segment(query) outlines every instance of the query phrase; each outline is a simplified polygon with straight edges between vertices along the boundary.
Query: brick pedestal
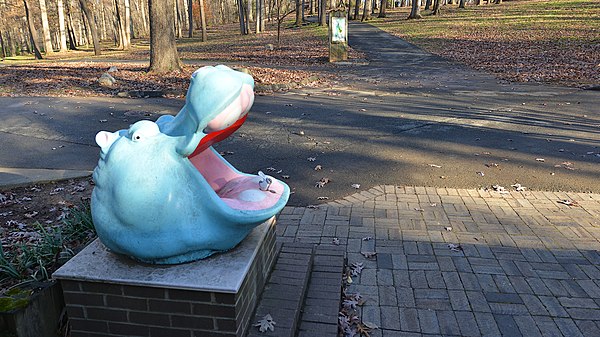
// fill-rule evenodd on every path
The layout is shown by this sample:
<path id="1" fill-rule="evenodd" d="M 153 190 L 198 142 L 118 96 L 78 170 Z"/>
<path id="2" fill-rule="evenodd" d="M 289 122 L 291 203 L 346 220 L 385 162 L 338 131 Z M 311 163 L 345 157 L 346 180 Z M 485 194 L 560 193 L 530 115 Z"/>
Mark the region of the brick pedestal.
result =
<path id="1" fill-rule="evenodd" d="M 131 336 L 240 337 L 244 335 L 250 323 L 250 319 L 275 258 L 274 219 L 256 227 L 243 242 L 231 251 L 192 263 L 170 266 L 157 266 L 141 264 L 128 258 L 111 253 L 100 241 L 96 240 L 56 272 L 52 276 L 61 281 L 68 313 L 72 326 L 71 337 L 92 336 Z"/>

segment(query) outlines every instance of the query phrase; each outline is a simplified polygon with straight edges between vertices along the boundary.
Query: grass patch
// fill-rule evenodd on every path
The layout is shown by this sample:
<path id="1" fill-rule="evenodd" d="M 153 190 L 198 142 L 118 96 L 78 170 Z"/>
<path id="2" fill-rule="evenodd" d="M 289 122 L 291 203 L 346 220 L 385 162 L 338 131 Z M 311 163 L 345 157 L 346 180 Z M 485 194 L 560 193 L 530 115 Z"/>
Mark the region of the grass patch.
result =
<path id="1" fill-rule="evenodd" d="M 96 236 L 92 220 L 89 200 L 72 209 L 60 226 L 44 226 L 38 222 L 34 223 L 35 228 L 34 235 L 39 238 L 33 242 L 21 243 L 6 253 L 0 244 L 0 283 L 5 288 L 9 286 L 22 286 L 28 283 L 49 280 L 53 271 L 54 271 L 75 255 L 76 251 L 84 246 Z"/>

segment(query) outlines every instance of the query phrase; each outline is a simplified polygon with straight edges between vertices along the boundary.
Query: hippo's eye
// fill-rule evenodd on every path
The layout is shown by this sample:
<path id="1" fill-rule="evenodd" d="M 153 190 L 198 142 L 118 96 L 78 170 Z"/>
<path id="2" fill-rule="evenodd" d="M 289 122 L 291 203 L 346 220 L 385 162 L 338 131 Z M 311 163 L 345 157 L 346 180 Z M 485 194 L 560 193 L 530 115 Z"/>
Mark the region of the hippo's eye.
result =
<path id="1" fill-rule="evenodd" d="M 135 135 L 134 138 L 134 140 L 140 140 L 141 138 L 141 136 L 139 135 Z"/>

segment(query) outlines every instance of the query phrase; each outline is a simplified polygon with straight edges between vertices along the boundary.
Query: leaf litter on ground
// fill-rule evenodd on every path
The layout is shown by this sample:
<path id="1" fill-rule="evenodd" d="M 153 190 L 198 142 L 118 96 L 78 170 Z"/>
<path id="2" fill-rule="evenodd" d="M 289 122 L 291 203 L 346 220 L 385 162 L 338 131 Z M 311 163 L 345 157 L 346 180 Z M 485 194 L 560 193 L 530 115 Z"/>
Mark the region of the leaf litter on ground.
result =
<path id="1" fill-rule="evenodd" d="M 260 332 L 274 331 L 276 323 L 270 314 L 267 314 L 255 324 L 253 325 L 258 328 Z"/>

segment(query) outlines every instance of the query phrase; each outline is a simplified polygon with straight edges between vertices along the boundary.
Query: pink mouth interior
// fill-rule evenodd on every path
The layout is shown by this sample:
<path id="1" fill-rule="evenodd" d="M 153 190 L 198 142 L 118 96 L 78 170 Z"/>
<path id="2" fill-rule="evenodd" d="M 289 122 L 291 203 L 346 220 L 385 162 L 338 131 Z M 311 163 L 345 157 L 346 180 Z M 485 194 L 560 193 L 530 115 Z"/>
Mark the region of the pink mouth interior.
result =
<path id="1" fill-rule="evenodd" d="M 228 165 L 216 154 L 211 150 L 205 150 L 194 156 L 188 158 L 196 168 L 203 176 L 220 198 L 224 202 L 231 208 L 241 210 L 258 210 L 270 208 L 275 205 L 280 198 L 284 191 L 284 186 L 275 179 L 267 191 L 260 190 L 258 182 L 261 177 L 241 174 L 235 171 Z M 249 199 L 249 195 L 257 197 Z"/>

